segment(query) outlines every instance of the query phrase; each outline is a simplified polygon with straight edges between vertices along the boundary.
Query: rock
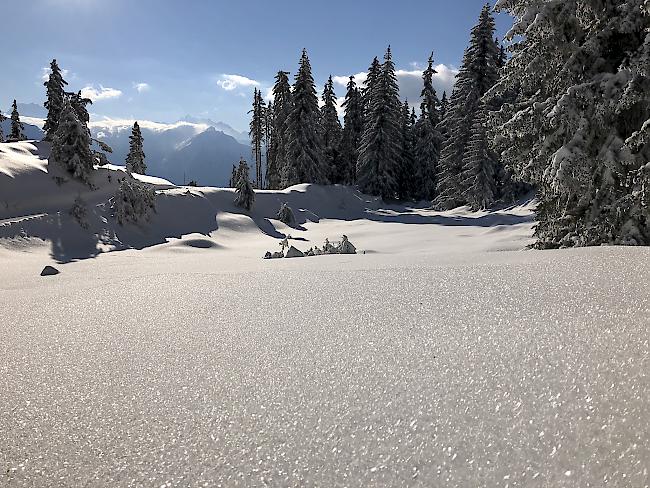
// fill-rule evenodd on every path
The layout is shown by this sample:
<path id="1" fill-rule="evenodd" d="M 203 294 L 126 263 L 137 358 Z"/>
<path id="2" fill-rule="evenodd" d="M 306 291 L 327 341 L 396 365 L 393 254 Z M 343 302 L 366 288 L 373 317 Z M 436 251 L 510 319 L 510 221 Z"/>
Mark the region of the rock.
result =
<path id="1" fill-rule="evenodd" d="M 292 246 L 288 249 L 288 250 L 285 257 L 288 258 L 303 257 L 305 256 L 303 252 Z"/>
<path id="2" fill-rule="evenodd" d="M 276 252 L 272 254 L 272 258 L 275 259 L 284 258 L 284 253 L 282 252 Z"/>
<path id="3" fill-rule="evenodd" d="M 272 255 L 270 251 L 267 251 L 264 257 L 264 259 L 271 259 L 272 257 Z"/>
<path id="4" fill-rule="evenodd" d="M 43 276 L 49 276 L 56 275 L 60 273 L 59 270 L 49 265 L 44 267 L 40 275 Z"/>

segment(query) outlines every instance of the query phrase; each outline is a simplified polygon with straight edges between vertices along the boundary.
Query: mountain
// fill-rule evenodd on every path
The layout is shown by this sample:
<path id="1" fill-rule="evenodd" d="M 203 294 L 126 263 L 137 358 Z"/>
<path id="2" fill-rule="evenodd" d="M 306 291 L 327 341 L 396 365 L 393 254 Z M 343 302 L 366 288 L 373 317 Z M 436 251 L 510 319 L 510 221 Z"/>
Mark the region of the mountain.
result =
<path id="1" fill-rule="evenodd" d="M 25 116 L 34 118 L 45 119 L 47 116 L 47 111 L 42 104 L 32 103 L 17 103 L 18 111 L 21 117 Z M 5 113 L 9 113 L 12 111 L 10 109 Z"/>
<path id="2" fill-rule="evenodd" d="M 208 124 L 181 121 L 174 124 L 164 124 L 145 121 L 139 121 L 144 140 L 144 149 L 146 156 L 147 172 L 167 179 L 177 184 L 195 180 L 201 185 L 224 186 L 228 184 L 233 164 L 237 163 L 241 157 L 248 158 L 251 151 L 250 146 L 240 143 L 233 137 Z M 113 153 L 107 156 L 113 164 L 123 165 L 129 149 L 129 138 L 133 121 L 108 119 L 101 121 L 92 121 L 90 127 L 93 135 L 113 148 Z"/>
<path id="3" fill-rule="evenodd" d="M 243 132 L 238 131 L 227 124 L 223 122 L 216 122 L 208 118 L 200 118 L 187 115 L 180 120 L 180 122 L 187 122 L 195 124 L 202 124 L 213 127 L 218 130 L 236 139 L 237 141 L 247 145 L 250 144 L 250 139 L 248 134 Z"/>
<path id="4" fill-rule="evenodd" d="M 157 168 L 155 174 L 161 174 L 165 178 L 175 182 L 195 180 L 201 185 L 210 185 L 227 186 L 231 175 L 232 165 L 237 163 L 241 157 L 248 158 L 251 150 L 249 146 L 242 145 L 232 137 L 212 127 L 197 135 L 173 152 L 161 162 L 163 167 Z"/>
<path id="5" fill-rule="evenodd" d="M 42 121 L 38 119 L 34 119 L 30 117 L 21 117 L 21 121 L 24 127 L 23 133 L 27 139 L 33 139 L 38 140 L 42 139 L 44 134 L 41 128 L 42 124 Z M 2 124 L 2 131 L 5 138 L 7 138 L 9 134 L 11 125 L 11 121 L 7 118 Z M 10 116 L 7 113 L 6 115 L 8 117 Z"/>

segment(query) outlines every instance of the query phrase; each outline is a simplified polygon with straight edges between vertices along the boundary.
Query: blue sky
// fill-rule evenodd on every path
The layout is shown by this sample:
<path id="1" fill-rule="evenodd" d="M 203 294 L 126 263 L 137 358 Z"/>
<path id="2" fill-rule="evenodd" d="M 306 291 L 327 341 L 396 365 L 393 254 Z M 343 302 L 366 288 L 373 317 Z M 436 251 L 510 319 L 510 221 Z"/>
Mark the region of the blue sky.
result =
<path id="1" fill-rule="evenodd" d="M 142 0 L 34 0 L 15 2 L 0 0 L 2 4 L 4 49 L 0 57 L 3 67 L 0 79 L 0 106 L 5 110 L 15 97 L 20 102 L 43 102 L 42 71 L 54 56 L 65 70 L 70 89 L 82 89 L 96 101 L 91 108 L 94 117 L 126 118 L 172 122 L 187 114 L 223 121 L 240 130 L 246 129 L 248 108 L 254 85 L 267 92 L 278 69 L 294 72 L 303 46 L 307 48 L 319 89 L 330 73 L 343 83 L 347 75 L 363 72 L 375 55 L 381 56 L 390 42 L 404 94 L 413 100 L 419 89 L 418 71 L 433 49 L 441 74 L 437 80 L 438 88 L 451 86 L 454 69 L 460 63 L 469 35 L 484 2 L 479 0 L 402 0 L 292 1 Z M 500 38 L 509 26 L 509 18 L 501 14 L 496 19 Z M 344 96 L 344 86 L 336 85 L 337 95 Z"/>

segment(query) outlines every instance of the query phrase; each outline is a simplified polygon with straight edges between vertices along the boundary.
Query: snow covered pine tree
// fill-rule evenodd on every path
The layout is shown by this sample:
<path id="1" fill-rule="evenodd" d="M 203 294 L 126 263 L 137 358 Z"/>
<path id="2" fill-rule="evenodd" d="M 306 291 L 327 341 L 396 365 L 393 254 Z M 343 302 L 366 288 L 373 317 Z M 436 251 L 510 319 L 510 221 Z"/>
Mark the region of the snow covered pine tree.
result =
<path id="1" fill-rule="evenodd" d="M 283 167 L 282 186 L 286 187 L 300 183 L 315 183 L 320 184 L 328 182 L 324 164 L 324 150 L 320 127 L 320 111 L 310 64 L 306 50 L 303 50 L 292 93 L 292 107 L 288 118 L 286 162 Z"/>
<path id="2" fill-rule="evenodd" d="M 20 120 L 19 112 L 18 112 L 16 99 L 14 99 L 12 106 L 12 110 L 10 118 L 11 120 L 10 132 L 8 140 L 12 142 L 21 141 L 26 139 L 23 133 L 24 127 Z"/>
<path id="3" fill-rule="evenodd" d="M 261 91 L 256 88 L 254 90 L 253 107 L 249 112 L 252 116 L 249 128 L 249 135 L 251 143 L 253 156 L 255 161 L 256 174 L 255 179 L 255 186 L 260 189 L 263 188 L 262 163 L 262 148 L 264 144 L 265 135 L 264 126 L 266 108 L 265 103 L 262 97 Z"/>
<path id="4" fill-rule="evenodd" d="M 3 131 L 2 124 L 7 118 L 3 115 L 1 111 L 0 112 L 0 143 L 3 142 L 4 142 L 4 136 Z"/>
<path id="5" fill-rule="evenodd" d="M 281 189 L 281 176 L 284 172 L 284 168 L 286 159 L 288 134 L 287 130 L 288 124 L 288 118 L 291 111 L 292 102 L 290 85 L 288 79 L 288 73 L 280 70 L 275 77 L 276 82 L 273 87 L 273 110 L 271 123 L 272 127 L 271 131 L 272 135 L 271 145 L 267 161 L 266 176 L 267 185 L 269 189 Z"/>
<path id="6" fill-rule="evenodd" d="M 247 211 L 251 209 L 255 199 L 255 193 L 249 177 L 249 166 L 243 158 L 240 161 L 237 171 L 237 180 L 235 189 L 236 193 L 235 204 L 247 210 Z"/>
<path id="7" fill-rule="evenodd" d="M 46 88 L 46 101 L 44 105 L 48 112 L 46 120 L 43 129 L 46 134 L 45 140 L 52 140 L 58 128 L 60 117 L 63 109 L 65 98 L 65 92 L 64 87 L 67 83 L 62 76 L 61 70 L 58 65 L 56 59 L 53 59 L 50 65 L 50 73 L 48 79 L 44 84 Z"/>
<path id="8" fill-rule="evenodd" d="M 358 152 L 360 141 L 363 131 L 363 108 L 361 95 L 360 91 L 355 82 L 354 76 L 350 76 L 347 88 L 345 99 L 342 105 L 344 112 L 344 125 L 341 138 L 340 156 L 343 175 L 342 183 L 348 185 L 354 184 L 356 180 L 356 168 L 358 157 Z"/>
<path id="9" fill-rule="evenodd" d="M 414 194 L 413 198 L 433 200 L 435 194 L 442 137 L 438 129 L 441 119 L 441 103 L 433 86 L 433 77 L 437 72 L 433 66 L 433 52 L 429 58 L 427 68 L 423 73 L 423 88 L 421 94 L 420 117 L 415 124 L 415 170 L 416 180 L 420 183 Z"/>
<path id="10" fill-rule="evenodd" d="M 416 198 L 415 194 L 420 193 L 421 181 L 417 180 L 415 157 L 415 148 L 416 142 L 414 128 L 416 121 L 415 113 L 411 111 L 408 101 L 406 99 L 402 105 L 402 109 L 400 117 L 400 137 L 401 149 L 400 147 L 401 160 L 396 174 L 398 191 L 397 189 L 398 198 L 405 200 L 412 198 Z"/>
<path id="11" fill-rule="evenodd" d="M 90 148 L 91 142 L 91 138 L 86 126 L 78 119 L 74 109 L 69 101 L 65 99 L 58 123 L 58 128 L 53 138 L 51 155 L 52 159 L 61 165 L 76 178 L 90 184 L 90 176 L 93 169 L 94 158 Z"/>
<path id="12" fill-rule="evenodd" d="M 539 206 L 537 212 L 539 223 L 536 228 L 537 245 L 542 248 L 595 245 L 606 243 L 650 245 L 650 2 L 646 0 L 573 0 L 562 2 L 540 2 L 536 0 L 499 0 L 496 8 L 511 14 L 516 19 L 508 37 L 512 42 L 512 57 L 505 66 L 502 78 L 493 90 L 495 97 L 513 89 L 517 94 L 516 99 L 491 116 L 498 148 L 504 161 L 522 178 L 538 187 Z"/>
<path id="13" fill-rule="evenodd" d="M 374 60 L 371 69 L 379 71 L 368 77 L 367 91 L 365 95 L 367 103 L 364 132 L 361 141 L 357 171 L 357 180 L 361 191 L 373 195 L 378 195 L 385 199 L 397 198 L 398 188 L 397 174 L 401 160 L 401 137 L 400 116 L 402 109 L 402 105 L 399 99 L 399 91 L 390 47 L 388 47 L 384 59 L 384 63 L 378 68 Z"/>
<path id="14" fill-rule="evenodd" d="M 120 183 L 117 191 L 111 200 L 111 207 L 117 222 L 121 225 L 128 223 L 137 223 L 144 220 L 149 220 L 150 212 L 155 210 L 155 203 L 156 193 L 151 187 L 144 183 L 142 183 L 127 174 Z"/>
<path id="15" fill-rule="evenodd" d="M 341 163 L 340 152 L 341 136 L 342 130 L 336 108 L 336 96 L 334 89 L 333 81 L 330 75 L 324 87 L 322 98 L 323 104 L 321 108 L 321 118 L 320 122 L 321 130 L 321 135 L 324 147 L 324 167 L 330 183 L 340 183 L 344 180 L 345 174 L 345 170 Z"/>
<path id="16" fill-rule="evenodd" d="M 146 171 L 145 154 L 143 150 L 143 137 L 138 122 L 136 121 L 133 126 L 132 133 L 129 138 L 129 146 L 130 144 L 129 152 L 126 158 L 126 172 L 144 175 Z"/>
<path id="17" fill-rule="evenodd" d="M 460 178 L 464 192 L 463 196 L 469 206 L 474 210 L 486 209 L 492 206 L 497 200 L 496 175 L 497 167 L 496 157 L 489 146 L 490 142 L 487 135 L 487 109 L 484 103 L 480 103 L 479 107 L 463 159 L 463 168 Z"/>
<path id="18" fill-rule="evenodd" d="M 471 32 L 469 45 L 465 52 L 446 115 L 441 128 L 446 134 L 447 138 L 443 147 L 439 164 L 439 175 L 434 206 L 443 209 L 450 209 L 467 203 L 468 186 L 473 183 L 462 175 L 464 168 L 464 158 L 473 132 L 483 130 L 477 124 L 477 116 L 482 98 L 497 80 L 500 54 L 494 39 L 495 25 L 489 5 L 484 5 L 477 24 Z M 486 195 L 475 197 L 479 200 L 491 200 Z M 496 171 L 490 171 L 489 175 L 495 175 Z"/>

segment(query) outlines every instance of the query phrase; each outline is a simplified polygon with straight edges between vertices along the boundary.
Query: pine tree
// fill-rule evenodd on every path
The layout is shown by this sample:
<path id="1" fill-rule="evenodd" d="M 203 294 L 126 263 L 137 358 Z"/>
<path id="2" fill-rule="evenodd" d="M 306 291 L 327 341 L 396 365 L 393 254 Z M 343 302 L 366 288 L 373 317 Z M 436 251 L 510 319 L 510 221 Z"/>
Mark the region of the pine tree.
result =
<path id="1" fill-rule="evenodd" d="M 440 107 L 441 103 L 433 86 L 433 77 L 437 72 L 433 65 L 434 60 L 432 52 L 429 58 L 427 67 L 423 72 L 423 88 L 421 92 L 421 110 L 426 112 L 427 117 L 432 126 L 435 127 L 440 123 Z"/>
<path id="2" fill-rule="evenodd" d="M 88 125 L 90 121 L 90 117 L 86 106 L 93 103 L 91 99 L 85 98 L 81 95 L 81 91 L 75 93 L 67 93 L 65 94 L 77 116 L 80 122 L 81 122 L 88 128 L 89 134 L 90 132 Z"/>
<path id="3" fill-rule="evenodd" d="M 508 90 L 516 93 L 516 99 L 490 115 L 496 145 L 504 162 L 522 179 L 538 187 L 537 231 L 538 247 L 582 246 L 607 243 L 650 245 L 650 213 L 649 204 L 650 172 L 648 165 L 650 144 L 650 2 L 642 0 L 575 0 L 568 2 L 541 2 L 534 0 L 502 0 L 497 7 L 515 17 L 514 25 L 508 35 L 512 54 L 502 71 L 502 78 L 489 94 L 501 98 Z"/>
<path id="4" fill-rule="evenodd" d="M 443 95 L 440 102 L 440 120 L 442 121 L 446 117 L 448 108 L 449 108 L 449 103 L 446 92 L 447 91 L 443 91 Z"/>
<path id="5" fill-rule="evenodd" d="M 347 90 L 345 100 L 342 105 L 344 112 L 344 126 L 342 131 L 340 155 L 342 171 L 343 173 L 342 183 L 348 185 L 354 184 L 356 177 L 356 167 L 358 158 L 360 141 L 363 133 L 363 109 L 361 93 L 354 80 L 354 76 L 350 76 L 347 86 Z"/>
<path id="6" fill-rule="evenodd" d="M 273 118 L 274 106 L 272 101 L 270 101 L 264 111 L 263 124 L 264 137 L 263 144 L 264 142 L 266 170 L 264 176 L 265 176 L 264 180 L 266 183 L 265 187 L 268 188 L 268 168 L 269 162 L 272 158 L 271 154 L 273 142 Z"/>
<path id="7" fill-rule="evenodd" d="M 2 113 L 2 111 L 0 111 L 0 143 L 4 142 L 4 136 L 3 132 L 2 123 L 7 119 Z"/>
<path id="8" fill-rule="evenodd" d="M 372 95 L 376 87 L 378 81 L 381 75 L 381 64 L 376 56 L 369 67 L 364 86 L 361 91 L 361 99 L 364 117 L 364 123 L 366 123 L 368 118 L 370 115 L 370 110 Z"/>
<path id="9" fill-rule="evenodd" d="M 497 189 L 496 185 L 497 169 L 497 162 L 496 157 L 489 147 L 490 142 L 487 133 L 487 107 L 482 103 L 473 125 L 470 139 L 463 160 L 463 170 L 461 177 L 465 191 L 464 198 L 472 209 L 477 210 L 491 207 L 497 201 Z"/>
<path id="10" fill-rule="evenodd" d="M 443 91 L 443 95 L 440 101 L 440 108 L 439 113 L 440 121 L 436 128 L 440 134 L 441 138 L 440 149 L 441 154 L 448 138 L 448 132 L 446 126 L 446 118 L 448 113 L 449 107 L 449 101 L 447 97 L 446 91 Z"/>
<path id="11" fill-rule="evenodd" d="M 58 128 L 59 121 L 65 100 L 65 93 L 64 86 L 68 84 L 63 78 L 62 73 L 55 59 L 53 59 L 50 65 L 50 72 L 48 80 L 43 84 L 46 88 L 46 95 L 47 99 L 44 105 L 48 112 L 46 120 L 43 129 L 46 133 L 45 140 L 52 140 L 52 139 Z"/>
<path id="12" fill-rule="evenodd" d="M 398 190 L 397 191 L 399 199 L 406 200 L 415 197 L 419 183 L 415 178 L 415 171 L 416 167 L 415 158 L 415 135 L 414 131 L 415 117 L 415 113 L 411 111 L 408 101 L 406 99 L 402 106 L 400 117 L 401 141 L 401 160 L 396 173 Z"/>
<path id="13" fill-rule="evenodd" d="M 143 137 L 138 122 L 136 121 L 133 126 L 131 134 L 129 138 L 129 152 L 126 158 L 126 172 L 144 175 L 146 171 L 145 154 L 143 150 Z"/>
<path id="14" fill-rule="evenodd" d="M 478 23 L 471 31 L 469 46 L 466 50 L 451 98 L 449 108 L 442 126 L 446 133 L 447 138 L 443 147 L 439 165 L 439 176 L 435 206 L 444 209 L 454 208 L 465 203 L 464 197 L 467 183 L 461 176 L 463 169 L 463 159 L 471 137 L 476 115 L 479 109 L 481 99 L 494 84 L 498 77 L 496 65 L 499 53 L 494 40 L 495 24 L 489 5 L 485 5 L 481 12 Z"/>
<path id="15" fill-rule="evenodd" d="M 497 57 L 497 59 L 496 63 L 497 69 L 500 69 L 504 67 L 507 61 L 507 55 L 505 47 L 498 39 L 495 39 L 495 43 L 499 53 Z"/>
<path id="16" fill-rule="evenodd" d="M 324 150 L 319 121 L 320 115 L 314 82 L 311 71 L 311 67 L 306 50 L 303 50 L 292 93 L 293 102 L 288 121 L 287 134 L 287 147 L 286 162 L 283 168 L 282 183 L 285 187 L 301 183 L 327 183 L 324 161 Z"/>
<path id="17" fill-rule="evenodd" d="M 235 204 L 247 210 L 247 211 L 251 209 L 255 199 L 255 193 L 249 177 L 249 166 L 243 158 L 240 161 L 236 176 L 237 180 L 235 189 L 236 193 Z"/>
<path id="18" fill-rule="evenodd" d="M 420 117 L 415 124 L 415 174 L 419 183 L 420 183 L 414 196 L 414 198 L 432 200 L 435 196 L 438 171 L 437 165 L 440 153 L 438 148 L 441 140 L 441 136 L 436 127 L 432 126 L 428 115 L 425 111 L 421 110 Z"/>
<path id="19" fill-rule="evenodd" d="M 91 139 L 86 126 L 78 119 L 75 111 L 69 101 L 65 100 L 59 119 L 58 128 L 53 137 L 51 155 L 51 159 L 61 165 L 76 178 L 88 183 L 90 182 L 90 176 L 93 169 L 94 158 L 90 148 L 91 143 Z"/>
<path id="20" fill-rule="evenodd" d="M 264 137 L 265 103 L 262 98 L 261 91 L 256 88 L 254 90 L 253 108 L 248 112 L 252 114 L 251 121 L 249 127 L 249 134 L 251 142 L 253 156 L 256 170 L 255 183 L 256 187 L 261 189 L 263 187 L 262 174 L 262 150 L 264 143 Z"/>
<path id="21" fill-rule="evenodd" d="M 399 91 L 390 46 L 386 52 L 378 79 L 371 82 L 367 94 L 369 101 L 364 132 L 361 142 L 357 170 L 357 179 L 361 191 L 373 195 L 378 195 L 385 199 L 390 199 L 398 196 L 398 187 L 397 174 L 401 160 L 401 152 L 402 146 L 400 122 L 401 104 L 399 97 Z"/>
<path id="22" fill-rule="evenodd" d="M 442 105 L 433 86 L 433 76 L 437 73 L 433 65 L 433 53 L 429 56 L 427 68 L 423 71 L 423 88 L 421 93 L 420 118 L 415 125 L 416 138 L 414 151 L 415 155 L 414 169 L 421 186 L 414 196 L 420 199 L 434 199 L 437 180 L 438 163 L 443 139 L 439 131 Z"/>
<path id="23" fill-rule="evenodd" d="M 266 175 L 267 186 L 271 189 L 281 189 L 281 181 L 286 163 L 286 159 L 288 140 L 288 135 L 287 131 L 289 115 L 291 113 L 292 101 L 291 90 L 288 79 L 288 73 L 280 70 L 275 77 L 275 83 L 273 89 L 273 111 L 271 124 L 272 126 L 272 140 L 270 146 L 270 156 L 267 162 Z"/>
<path id="24" fill-rule="evenodd" d="M 233 164 L 231 174 L 229 181 L 229 188 L 235 188 L 237 181 L 238 181 L 237 176 L 237 166 Z"/>
<path id="25" fill-rule="evenodd" d="M 12 106 L 12 110 L 10 118 L 11 122 L 9 138 L 10 141 L 21 141 L 26 139 L 23 133 L 24 126 L 21 122 L 17 107 L 17 103 L 14 99 Z"/>
<path id="26" fill-rule="evenodd" d="M 331 183 L 342 183 L 345 177 L 345 171 L 340 158 L 340 148 L 342 128 L 338 116 L 336 106 L 336 95 L 334 91 L 333 81 L 331 75 L 330 76 L 324 87 L 322 98 L 324 104 L 321 108 L 321 119 L 320 123 L 324 148 L 324 164 Z"/>

